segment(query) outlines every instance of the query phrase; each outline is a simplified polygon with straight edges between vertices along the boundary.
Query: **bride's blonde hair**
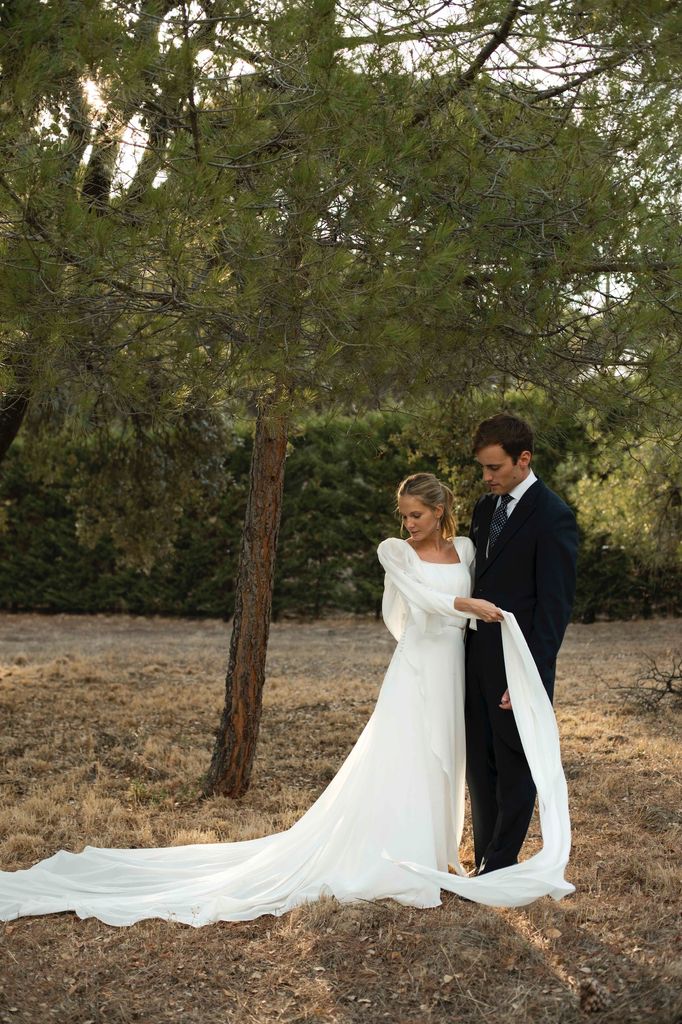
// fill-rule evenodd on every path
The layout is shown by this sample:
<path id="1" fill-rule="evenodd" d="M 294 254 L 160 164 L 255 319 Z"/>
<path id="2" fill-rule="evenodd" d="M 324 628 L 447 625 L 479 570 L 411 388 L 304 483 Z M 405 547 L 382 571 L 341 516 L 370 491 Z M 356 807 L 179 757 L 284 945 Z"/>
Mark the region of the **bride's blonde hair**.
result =
<path id="1" fill-rule="evenodd" d="M 396 512 L 399 512 L 398 502 L 401 497 L 409 495 L 418 499 L 433 511 L 440 505 L 444 507 L 440 522 L 441 532 L 443 539 L 450 540 L 456 536 L 456 523 L 453 509 L 454 501 L 453 492 L 432 473 L 421 472 L 413 474 L 407 477 L 399 484 L 396 494 Z"/>

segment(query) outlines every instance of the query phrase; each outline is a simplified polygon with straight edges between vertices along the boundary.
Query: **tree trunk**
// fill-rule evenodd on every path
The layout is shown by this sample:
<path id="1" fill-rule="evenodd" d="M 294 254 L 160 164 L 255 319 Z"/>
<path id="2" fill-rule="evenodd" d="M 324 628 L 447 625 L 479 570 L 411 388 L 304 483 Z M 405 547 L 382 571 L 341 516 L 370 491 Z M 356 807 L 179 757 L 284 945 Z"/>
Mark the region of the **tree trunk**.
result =
<path id="1" fill-rule="evenodd" d="M 281 516 L 288 425 L 285 415 L 272 399 L 261 407 L 257 418 L 250 472 L 250 480 L 238 572 L 232 634 L 226 682 L 226 697 L 211 764 L 204 786 L 204 795 L 219 794 L 235 797 L 243 795 L 249 786 L 261 716 L 266 654 L 271 611 L 277 541 Z"/>
<path id="2" fill-rule="evenodd" d="M 2 461 L 20 429 L 28 409 L 29 397 L 24 393 L 5 395 L 0 403 L 0 462 Z"/>

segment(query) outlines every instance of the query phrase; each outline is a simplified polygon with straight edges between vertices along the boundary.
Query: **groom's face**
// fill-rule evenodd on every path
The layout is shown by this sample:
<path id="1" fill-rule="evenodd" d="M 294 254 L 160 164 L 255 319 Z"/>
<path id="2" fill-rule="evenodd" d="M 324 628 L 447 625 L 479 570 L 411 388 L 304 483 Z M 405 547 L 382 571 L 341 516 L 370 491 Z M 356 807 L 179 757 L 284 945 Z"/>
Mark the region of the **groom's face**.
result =
<path id="1" fill-rule="evenodd" d="M 527 477 L 530 465 L 531 453 L 527 451 L 522 452 L 516 461 L 499 445 L 489 445 L 479 450 L 476 454 L 476 458 L 483 470 L 483 479 L 491 492 L 495 494 L 505 494 L 511 491 L 523 480 Z"/>

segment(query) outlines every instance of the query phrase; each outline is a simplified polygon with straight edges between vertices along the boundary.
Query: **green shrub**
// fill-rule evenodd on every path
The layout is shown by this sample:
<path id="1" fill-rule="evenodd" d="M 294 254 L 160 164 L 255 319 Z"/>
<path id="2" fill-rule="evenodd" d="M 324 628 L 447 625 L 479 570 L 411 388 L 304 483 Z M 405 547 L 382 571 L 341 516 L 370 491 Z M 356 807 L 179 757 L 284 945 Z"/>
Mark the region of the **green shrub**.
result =
<path id="1" fill-rule="evenodd" d="M 233 611 L 236 570 L 247 491 L 251 441 L 247 435 L 234 436 L 217 471 L 198 473 L 170 549 L 147 572 L 125 566 L 110 537 L 102 536 L 89 548 L 79 540 L 72 482 L 87 463 L 87 452 L 66 451 L 54 484 L 36 482 L 28 451 L 17 447 L 5 458 L 0 495 L 0 609 L 54 612 L 111 612 L 229 617 Z M 315 617 L 334 610 L 379 614 L 383 577 L 375 552 L 381 538 L 399 532 L 393 508 L 396 485 L 403 476 L 418 469 L 437 471 L 444 458 L 418 448 L 409 419 L 395 414 L 372 414 L 359 419 L 312 420 L 292 439 L 288 458 L 273 607 L 273 616 L 292 615 Z M 600 617 L 615 618 L 680 613 L 681 571 L 675 562 L 656 565 L 638 556 L 637 545 L 623 545 L 593 517 L 581 515 L 583 532 L 574 618 L 588 622 Z M 461 512 L 461 532 L 467 532 L 470 509 L 481 490 L 479 474 L 467 468 L 468 455 L 462 443 L 444 475 L 454 483 Z M 541 469 L 547 483 L 569 497 L 589 492 L 594 503 L 594 489 L 574 487 L 574 481 L 588 470 L 574 461 L 580 438 L 573 437 L 570 458 L 562 461 L 556 448 Z"/>

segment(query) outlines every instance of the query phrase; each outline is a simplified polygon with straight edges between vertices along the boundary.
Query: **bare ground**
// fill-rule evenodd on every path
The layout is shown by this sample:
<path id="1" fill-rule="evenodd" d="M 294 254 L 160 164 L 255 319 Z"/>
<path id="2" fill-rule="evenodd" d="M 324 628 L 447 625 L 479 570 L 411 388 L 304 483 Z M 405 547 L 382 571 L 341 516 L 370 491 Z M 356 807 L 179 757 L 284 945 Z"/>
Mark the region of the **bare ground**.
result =
<path id="1" fill-rule="evenodd" d="M 525 909 L 500 910 L 476 906 L 446 894 L 441 908 L 417 912 L 389 902 L 341 907 L 331 900 L 301 908 L 282 918 L 196 929 L 154 921 L 119 930 L 69 915 L 24 919 L 1 926 L 0 1022 L 61 1021 L 77 1024 L 144 1022 L 234 1022 L 238 1024 L 389 1021 L 393 1024 L 551 1022 L 682 1022 L 682 960 L 679 856 L 681 847 L 679 710 L 645 715 L 617 698 L 613 687 L 631 681 L 649 653 L 662 661 L 681 645 L 679 622 L 670 620 L 571 627 L 561 657 L 556 702 L 572 808 L 574 847 L 569 873 L 578 893 L 558 904 L 546 897 Z M 4 795 L 0 811 L 0 865 L 7 869 L 24 867 L 62 847 L 152 845 L 247 838 L 286 828 L 305 810 L 337 770 L 371 710 L 393 644 L 380 622 L 338 617 L 313 624 L 285 623 L 273 627 L 258 765 L 249 794 L 242 801 L 196 799 L 222 702 L 227 627 L 221 622 L 96 616 L 81 617 L 0 616 L 0 712 Z M 463 857 L 472 858 L 467 835 Z"/>

